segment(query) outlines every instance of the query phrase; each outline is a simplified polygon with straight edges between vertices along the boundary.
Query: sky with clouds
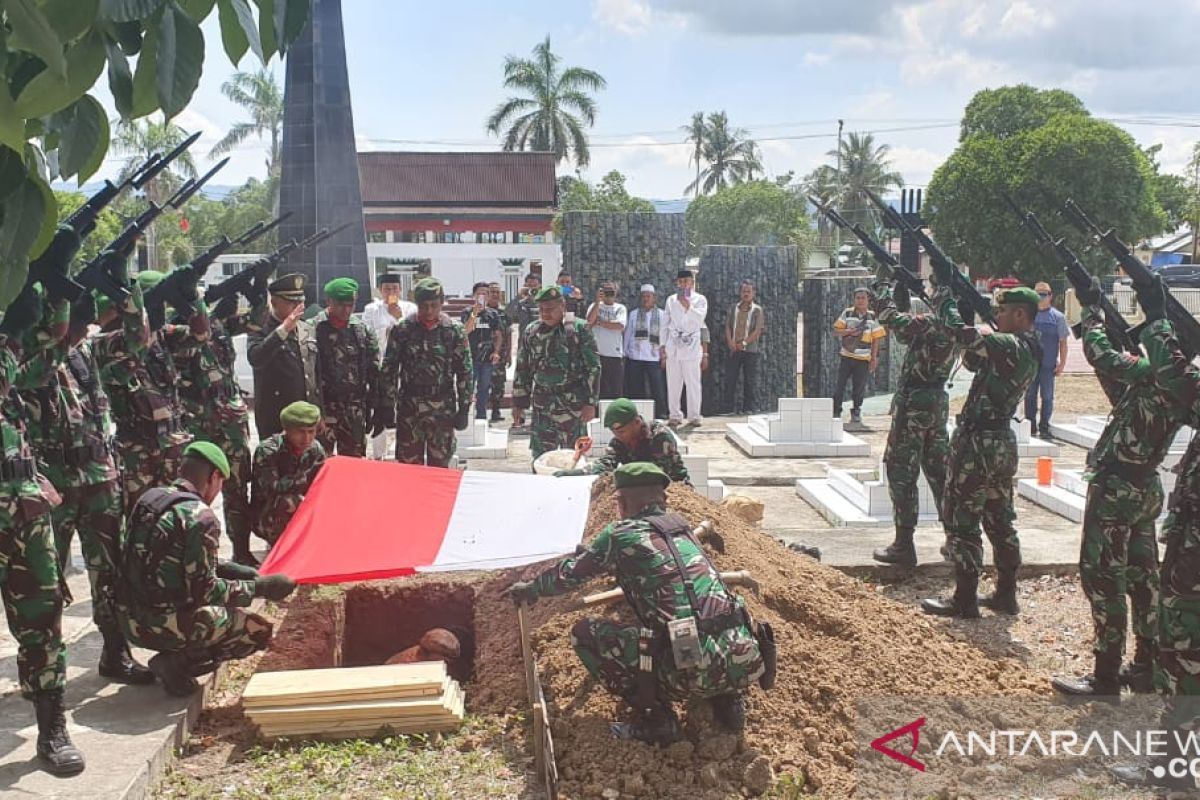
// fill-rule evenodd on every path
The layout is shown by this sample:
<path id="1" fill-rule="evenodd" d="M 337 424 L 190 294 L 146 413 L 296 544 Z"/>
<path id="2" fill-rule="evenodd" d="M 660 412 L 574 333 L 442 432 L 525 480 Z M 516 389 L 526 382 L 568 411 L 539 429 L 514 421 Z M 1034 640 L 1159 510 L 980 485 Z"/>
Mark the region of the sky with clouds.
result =
<path id="1" fill-rule="evenodd" d="M 847 131 L 869 131 L 892 148 L 893 165 L 911 186 L 922 186 L 955 146 L 962 109 L 978 89 L 1020 82 L 1073 91 L 1093 113 L 1118 123 L 1144 145 L 1162 143 L 1161 160 L 1168 171 L 1181 171 L 1200 132 L 1200 94 L 1194 86 L 1200 59 L 1193 37 L 1200 28 L 1200 0 L 714 0 L 454 0 L 442 3 L 401 3 L 394 0 L 343 0 L 351 90 L 360 149 L 463 150 L 499 147 L 483 130 L 486 116 L 507 95 L 501 83 L 503 57 L 526 54 L 547 34 L 566 64 L 595 68 L 609 83 L 598 97 L 597 123 L 592 132 L 592 165 L 583 173 L 592 180 L 613 168 L 626 173 L 630 192 L 654 199 L 680 198 L 693 173 L 681 128 L 695 111 L 722 110 L 760 142 L 768 174 L 805 173 L 825 161 L 841 118 Z M 243 113 L 220 95 L 220 86 L 234 70 L 220 48 L 214 14 L 206 28 L 209 44 L 201 87 L 178 123 L 204 134 L 197 152 L 205 153 Z M 265 173 L 263 144 L 252 140 L 236 152 L 218 183 L 233 184 Z M 104 171 L 115 170 L 120 159 L 110 158 Z M 248 54 L 241 68 L 258 66 Z M 283 66 L 272 63 L 282 81 Z"/>

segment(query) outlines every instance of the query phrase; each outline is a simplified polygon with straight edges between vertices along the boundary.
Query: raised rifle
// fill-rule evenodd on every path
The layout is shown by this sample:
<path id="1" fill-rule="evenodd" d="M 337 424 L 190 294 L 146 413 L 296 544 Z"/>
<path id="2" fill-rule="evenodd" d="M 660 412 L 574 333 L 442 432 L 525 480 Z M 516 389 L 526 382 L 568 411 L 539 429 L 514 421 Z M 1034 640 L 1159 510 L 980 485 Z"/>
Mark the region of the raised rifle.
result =
<path id="1" fill-rule="evenodd" d="M 821 213 L 837 226 L 854 234 L 875 260 L 889 275 L 891 279 L 905 286 L 910 293 L 920 297 L 931 310 L 933 303 L 926 291 L 924 281 L 901 264 L 899 260 L 890 253 L 857 223 L 852 225 L 835 210 L 831 206 L 823 204 L 816 198 L 809 194 L 808 198 Z"/>
<path id="2" fill-rule="evenodd" d="M 118 184 L 106 180 L 103 186 L 61 224 L 44 252 L 30 264 L 28 282 L 41 281 L 51 299 L 66 299 L 74 303 L 85 291 L 94 290 L 102 292 L 118 303 L 124 303 L 129 294 L 127 289 L 102 270 L 95 268 L 82 270 L 73 277 L 69 276 L 69 266 L 78 253 L 84 239 L 95 230 L 99 214 L 127 188 L 140 190 L 169 166 L 201 136 L 198 131 L 165 155 L 154 154 Z"/>
<path id="3" fill-rule="evenodd" d="M 886 223 L 902 232 L 907 232 L 914 236 L 930 258 L 933 270 L 939 285 L 947 287 L 961 305 L 965 307 L 963 316 L 974 315 L 995 328 L 995 320 L 990 299 L 979 292 L 976 288 L 957 266 L 922 229 L 909 223 L 893 208 L 885 203 L 876 195 L 868 190 L 866 194 L 881 212 Z"/>
<path id="4" fill-rule="evenodd" d="M 1114 229 L 1101 230 L 1071 198 L 1064 204 L 1064 215 L 1069 222 L 1103 246 L 1118 262 L 1135 287 L 1145 289 L 1153 286 L 1156 278 L 1153 272 L 1135 256 L 1132 252 L 1116 235 Z M 1200 322 L 1164 287 L 1166 299 L 1166 314 L 1189 360 L 1200 354 Z M 1134 328 L 1129 332 L 1136 338 L 1140 332 L 1139 328 Z"/>
<path id="5" fill-rule="evenodd" d="M 1022 210 L 1007 193 L 1003 198 L 1021 220 L 1022 224 L 1030 233 L 1037 244 L 1042 247 L 1048 246 L 1053 250 L 1069 281 L 1078 293 L 1090 289 L 1093 277 L 1062 238 L 1055 239 L 1045 228 L 1032 211 Z M 1109 341 L 1129 353 L 1142 355 L 1141 349 L 1131 327 L 1105 293 L 1101 292 L 1099 305 L 1104 321 L 1105 331 Z M 1081 337 L 1081 324 L 1071 327 L 1077 339 Z"/>
<path id="6" fill-rule="evenodd" d="M 254 304 L 253 288 L 256 284 L 266 280 L 290 253 L 296 250 L 307 249 L 318 246 L 347 228 L 354 223 L 349 222 L 332 230 L 325 228 L 300 241 L 294 239 L 282 245 L 272 253 L 259 259 L 240 272 L 206 289 L 204 296 L 205 302 L 210 305 L 239 292 Z"/>

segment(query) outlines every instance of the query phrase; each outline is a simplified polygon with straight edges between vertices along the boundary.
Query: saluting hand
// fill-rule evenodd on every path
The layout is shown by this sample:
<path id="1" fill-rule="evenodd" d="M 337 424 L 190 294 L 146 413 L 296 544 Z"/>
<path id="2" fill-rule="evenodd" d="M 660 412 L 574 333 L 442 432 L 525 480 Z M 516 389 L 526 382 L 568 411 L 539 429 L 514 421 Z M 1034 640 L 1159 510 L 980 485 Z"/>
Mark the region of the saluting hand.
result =
<path id="1" fill-rule="evenodd" d="M 281 327 L 289 334 L 296 330 L 297 325 L 305 309 L 301 302 L 281 323 Z"/>

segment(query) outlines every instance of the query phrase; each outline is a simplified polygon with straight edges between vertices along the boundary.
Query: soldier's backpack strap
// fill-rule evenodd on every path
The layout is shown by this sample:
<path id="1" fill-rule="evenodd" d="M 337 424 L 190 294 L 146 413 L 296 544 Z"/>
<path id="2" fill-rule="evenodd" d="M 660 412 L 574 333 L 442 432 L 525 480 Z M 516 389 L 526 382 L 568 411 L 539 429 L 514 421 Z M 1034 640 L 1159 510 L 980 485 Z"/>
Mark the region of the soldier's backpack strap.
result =
<path id="1" fill-rule="evenodd" d="M 728 602 L 735 607 L 732 612 L 714 614 L 700 602 L 695 592 L 694 585 L 674 539 L 681 537 L 690 540 L 701 555 L 706 571 L 712 576 L 719 587 L 728 595 L 728 591 L 719 577 L 719 572 L 704 554 L 702 546 L 696 539 L 687 520 L 676 512 L 662 514 L 645 519 L 663 540 L 675 563 L 676 569 L 684 586 L 688 601 L 700 632 L 708 636 L 717 636 L 726 629 L 749 623 L 749 618 L 744 608 L 731 597 Z"/>
<path id="2" fill-rule="evenodd" d="M 162 516 L 173 507 L 184 502 L 193 501 L 203 502 L 202 498 L 194 493 L 169 487 L 154 487 L 146 491 L 135 504 L 130 514 L 130 530 L 139 525 L 155 525 Z M 123 565 L 125 574 L 134 574 L 127 563 L 134 549 L 127 544 L 124 553 Z M 148 601 L 154 587 L 144 586 L 139 588 L 137 600 Z M 148 574 L 156 574 L 161 562 L 169 553 L 161 552 L 155 562 L 149 565 Z"/>

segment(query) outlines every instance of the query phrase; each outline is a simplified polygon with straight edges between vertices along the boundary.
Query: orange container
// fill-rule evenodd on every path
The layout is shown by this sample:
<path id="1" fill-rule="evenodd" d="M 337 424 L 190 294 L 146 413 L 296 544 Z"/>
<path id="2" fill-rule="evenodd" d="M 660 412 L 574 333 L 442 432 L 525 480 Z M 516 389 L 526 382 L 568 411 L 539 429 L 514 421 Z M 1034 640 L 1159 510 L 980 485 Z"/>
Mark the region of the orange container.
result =
<path id="1" fill-rule="evenodd" d="M 1038 457 L 1037 470 L 1037 481 L 1039 485 L 1048 486 L 1052 484 L 1053 472 L 1053 458 L 1048 456 Z"/>

